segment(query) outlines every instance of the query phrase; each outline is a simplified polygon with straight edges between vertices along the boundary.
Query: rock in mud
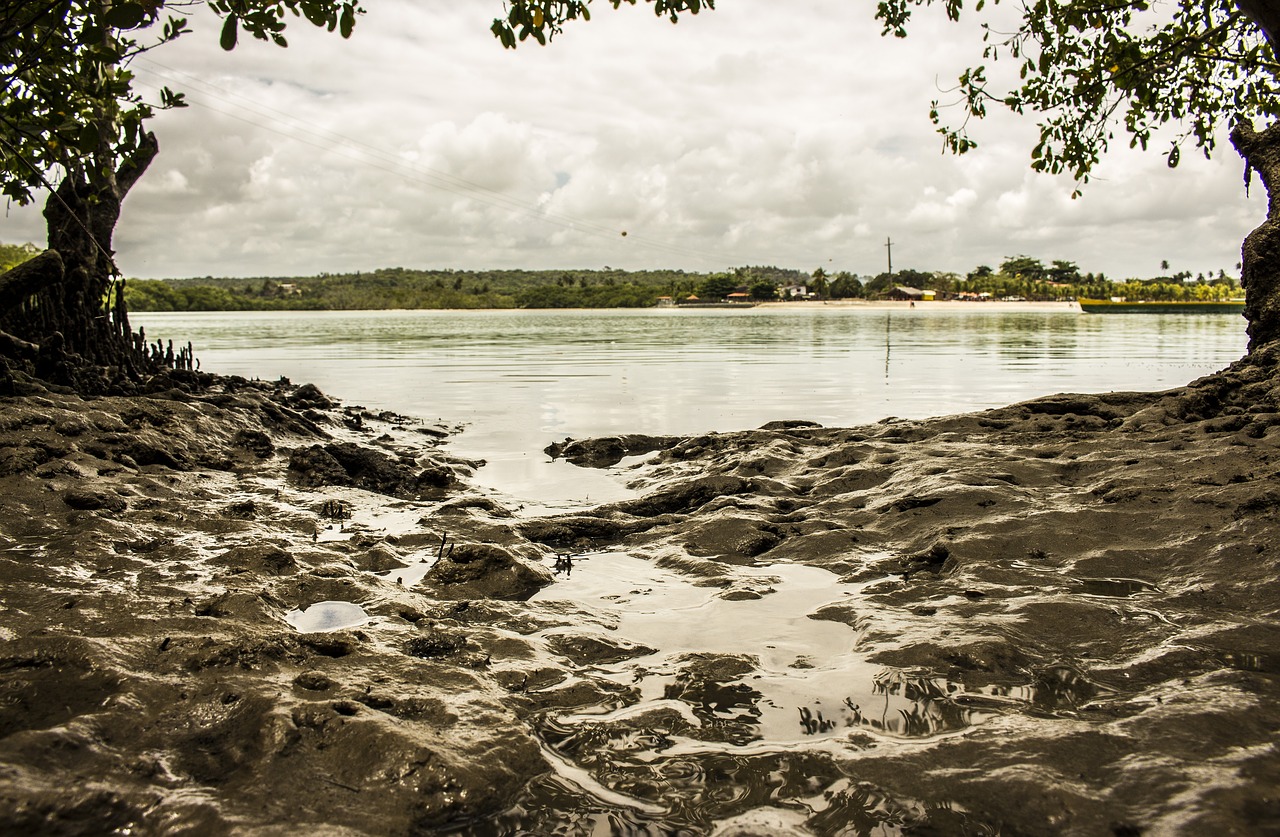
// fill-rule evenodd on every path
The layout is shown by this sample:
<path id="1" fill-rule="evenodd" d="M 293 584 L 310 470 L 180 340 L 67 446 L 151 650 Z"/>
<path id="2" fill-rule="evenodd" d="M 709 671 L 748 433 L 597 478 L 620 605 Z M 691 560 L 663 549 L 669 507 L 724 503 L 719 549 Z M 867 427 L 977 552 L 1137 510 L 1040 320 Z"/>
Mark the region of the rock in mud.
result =
<path id="1" fill-rule="evenodd" d="M 215 562 L 229 568 L 235 573 L 258 572 L 271 576 L 277 576 L 295 573 L 299 566 L 290 552 L 278 545 L 266 543 L 256 543 L 231 548 L 215 558 Z"/>
<path id="2" fill-rule="evenodd" d="M 670 488 L 658 491 L 635 500 L 630 500 L 601 507 L 605 510 L 614 510 L 637 517 L 653 517 L 666 514 L 689 513 L 718 498 L 739 495 L 750 492 L 755 487 L 751 481 L 728 476 L 712 476 L 693 479 Z"/>
<path id="3" fill-rule="evenodd" d="M 526 561 L 495 545 L 487 544 L 463 544 L 454 548 L 449 555 L 441 558 L 427 573 L 423 580 L 438 594 L 451 599 L 465 599 L 488 598 L 515 601 L 525 601 L 553 580 L 552 573 L 546 567 Z"/>
<path id="4" fill-rule="evenodd" d="M 636 434 L 579 440 L 568 439 L 560 443 L 552 443 L 543 450 L 554 459 L 562 458 L 580 467 L 607 468 L 617 464 L 624 458 L 664 450 L 679 441 L 679 437 L 637 435 Z"/>
<path id="5" fill-rule="evenodd" d="M 644 528 L 628 520 L 619 520 L 611 516 L 600 515 L 586 516 L 573 515 L 540 519 L 522 522 L 518 528 L 521 535 L 532 541 L 556 548 L 585 550 L 617 542 L 629 533 Z"/>
<path id="6" fill-rule="evenodd" d="M 419 467 L 416 462 L 394 459 L 379 451 L 355 443 L 343 442 L 297 449 L 291 454 L 289 467 L 299 485 L 314 488 L 329 485 L 349 486 L 396 497 L 418 497 L 431 491 L 452 485 L 456 478 L 448 467 L 433 463 L 425 468 Z"/>
<path id="7" fill-rule="evenodd" d="M 422 635 L 411 638 L 404 644 L 404 652 L 410 656 L 422 658 L 433 658 L 446 657 L 457 653 L 466 647 L 467 641 L 465 635 L 430 628 Z"/>
<path id="8" fill-rule="evenodd" d="M 382 544 L 371 548 L 361 555 L 356 556 L 355 561 L 357 567 L 362 570 L 377 573 L 384 573 L 392 570 L 405 568 L 409 565 L 395 552 Z"/>
<path id="9" fill-rule="evenodd" d="M 261 431 L 244 429 L 236 433 L 232 442 L 235 447 L 245 449 L 260 459 L 267 459 L 274 453 L 275 448 L 269 436 Z"/>
<path id="10" fill-rule="evenodd" d="M 326 410 L 335 407 L 336 403 L 323 394 L 314 384 L 307 383 L 300 386 L 286 399 L 288 404 L 296 409 L 309 409 Z"/>
<path id="11" fill-rule="evenodd" d="M 783 535 L 776 525 L 735 515 L 709 515 L 710 519 L 697 522 L 689 527 L 689 536 L 686 547 L 690 554 L 701 556 L 713 556 L 732 563 L 754 563 L 753 559 L 769 551 L 783 541 Z"/>
<path id="12" fill-rule="evenodd" d="M 64 503 L 70 508 L 83 511 L 104 511 L 117 514 L 126 510 L 128 506 L 127 500 L 119 496 L 99 491 L 76 491 L 66 491 L 62 498 Z"/>

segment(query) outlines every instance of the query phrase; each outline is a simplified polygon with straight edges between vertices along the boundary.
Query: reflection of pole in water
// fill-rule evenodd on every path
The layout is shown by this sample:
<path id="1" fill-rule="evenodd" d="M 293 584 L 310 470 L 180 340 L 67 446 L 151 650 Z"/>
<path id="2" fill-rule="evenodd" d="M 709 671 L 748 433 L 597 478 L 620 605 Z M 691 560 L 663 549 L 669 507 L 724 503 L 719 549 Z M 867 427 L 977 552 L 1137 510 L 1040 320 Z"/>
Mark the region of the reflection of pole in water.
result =
<path id="1" fill-rule="evenodd" d="M 886 313 L 885 340 L 885 378 L 887 383 L 889 377 L 890 351 L 891 348 L 890 329 L 891 313 Z"/>

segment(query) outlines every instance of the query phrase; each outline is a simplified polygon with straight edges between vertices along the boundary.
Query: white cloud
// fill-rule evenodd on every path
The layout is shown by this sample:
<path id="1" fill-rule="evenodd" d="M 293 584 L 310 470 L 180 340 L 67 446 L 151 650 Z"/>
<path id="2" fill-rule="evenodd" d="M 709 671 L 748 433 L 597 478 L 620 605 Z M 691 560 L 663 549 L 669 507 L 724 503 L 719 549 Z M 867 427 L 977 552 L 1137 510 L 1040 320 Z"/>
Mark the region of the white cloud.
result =
<path id="1" fill-rule="evenodd" d="M 1116 275 L 1148 275 L 1164 260 L 1193 271 L 1234 267 L 1243 235 L 1265 214 L 1265 195 L 1244 199 L 1236 157 L 1224 142 L 1215 161 L 1188 159 L 1172 173 L 1160 157 L 1121 150 L 1104 161 L 1082 199 L 1070 200 L 1071 182 L 1028 171 L 1034 123 L 999 112 L 974 129 L 980 148 L 960 158 L 944 155 L 926 112 L 966 63 L 981 59 L 978 32 L 922 9 L 907 40 L 881 39 L 869 8 L 837 0 L 791 3 L 739 0 L 672 26 L 642 7 L 600 11 L 550 46 L 503 51 L 487 30 L 499 1 L 381 0 L 359 24 L 350 42 L 305 26 L 291 30 L 288 51 L 252 42 L 224 55 L 209 20 L 195 19 L 196 33 L 137 62 L 141 79 L 187 91 L 194 107 L 155 119 L 163 153 L 127 203 L 116 242 L 123 269 L 138 276 L 295 274 L 389 266 L 515 267 L 602 266 L 720 269 L 750 262 L 873 273 L 883 269 L 885 238 L 893 237 L 895 265 L 962 272 L 1022 252 Z M 2 240 L 42 240 L 42 221 L 36 208 L 8 212 L 0 232 Z"/>

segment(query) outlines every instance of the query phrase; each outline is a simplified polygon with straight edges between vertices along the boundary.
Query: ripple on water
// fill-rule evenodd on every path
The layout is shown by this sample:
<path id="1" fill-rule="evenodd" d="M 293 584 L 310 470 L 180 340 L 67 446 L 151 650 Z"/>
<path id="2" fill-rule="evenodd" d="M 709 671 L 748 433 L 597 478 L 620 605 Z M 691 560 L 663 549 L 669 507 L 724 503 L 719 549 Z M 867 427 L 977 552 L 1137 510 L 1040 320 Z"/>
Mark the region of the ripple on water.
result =
<path id="1" fill-rule="evenodd" d="M 296 609 L 286 614 L 284 619 L 301 633 L 327 632 L 360 626 L 369 622 L 371 618 L 361 606 L 349 602 L 335 601 L 324 601 L 316 603 L 305 609 Z"/>

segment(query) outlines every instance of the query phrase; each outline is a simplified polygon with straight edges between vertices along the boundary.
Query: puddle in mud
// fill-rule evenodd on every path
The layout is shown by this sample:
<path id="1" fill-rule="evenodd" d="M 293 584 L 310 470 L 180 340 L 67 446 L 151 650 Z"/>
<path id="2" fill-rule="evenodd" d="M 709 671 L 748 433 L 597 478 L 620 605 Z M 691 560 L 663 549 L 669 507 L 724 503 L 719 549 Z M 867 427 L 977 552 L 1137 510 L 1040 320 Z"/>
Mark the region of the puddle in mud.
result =
<path id="1" fill-rule="evenodd" d="M 541 451 L 528 451 L 524 442 L 516 441 L 495 445 L 490 440 L 469 438 L 465 433 L 450 440 L 450 449 L 461 458 L 485 462 L 469 479 L 469 483 L 487 493 L 521 517 L 534 517 L 568 513 L 590 509 L 602 504 L 636 498 L 637 492 L 625 486 L 625 468 L 618 466 L 607 468 L 582 468 L 564 460 L 553 459 Z"/>
<path id="2" fill-rule="evenodd" d="M 929 814 L 862 788 L 844 767 L 860 751 L 952 734 L 1035 699 L 1035 688 L 969 694 L 947 680 L 869 664 L 856 649 L 858 633 L 845 623 L 809 618 L 832 603 L 858 607 L 860 585 L 844 583 L 827 570 L 792 564 L 735 569 L 732 588 L 699 586 L 687 577 L 623 553 L 601 553 L 575 558 L 573 568 L 531 600 L 532 606 L 565 615 L 568 625 L 539 633 L 552 655 L 560 651 L 582 678 L 606 685 L 597 703 L 538 712 L 529 720 L 544 745 L 553 771 L 530 785 L 517 806 L 489 824 L 467 831 L 473 835 L 530 833 L 593 834 L 713 833 L 718 822 L 784 808 L 790 833 L 843 833 L 851 823 L 865 825 L 861 833 L 894 834 Z M 622 654 L 602 650 L 578 659 L 574 650 L 622 647 Z"/>
<path id="3" fill-rule="evenodd" d="M 608 714 L 593 708 L 557 719 L 558 726 L 632 718 L 657 709 L 677 712 L 696 730 L 690 737 L 726 744 L 796 744 L 819 737 L 841 738 L 855 730 L 896 737 L 921 737 L 964 728 L 992 714 L 990 710 L 968 708 L 948 700 L 957 688 L 943 679 L 913 676 L 869 663 L 855 649 L 856 631 L 843 623 L 810 618 L 810 614 L 831 603 L 855 602 L 860 585 L 840 583 L 837 576 L 823 569 L 793 564 L 735 569 L 739 578 L 727 598 L 722 588 L 698 586 L 678 574 L 629 555 L 609 553 L 575 561 L 575 570 L 536 596 L 534 602 L 570 601 L 578 609 L 607 618 L 607 640 L 659 649 L 656 653 L 594 667 L 596 675 L 636 690 L 640 700 Z M 573 633 L 575 629 L 553 629 L 545 634 Z"/>
<path id="4" fill-rule="evenodd" d="M 382 577 L 406 587 L 412 587 L 418 584 L 434 564 L 435 560 L 434 556 L 429 560 L 423 560 L 412 563 L 405 567 L 382 573 Z"/>
<path id="5" fill-rule="evenodd" d="M 285 615 L 285 620 L 301 633 L 312 633 L 332 631 L 355 627 L 368 623 L 371 618 L 362 607 L 353 603 L 338 601 L 322 601 L 304 609 L 292 611 Z"/>

